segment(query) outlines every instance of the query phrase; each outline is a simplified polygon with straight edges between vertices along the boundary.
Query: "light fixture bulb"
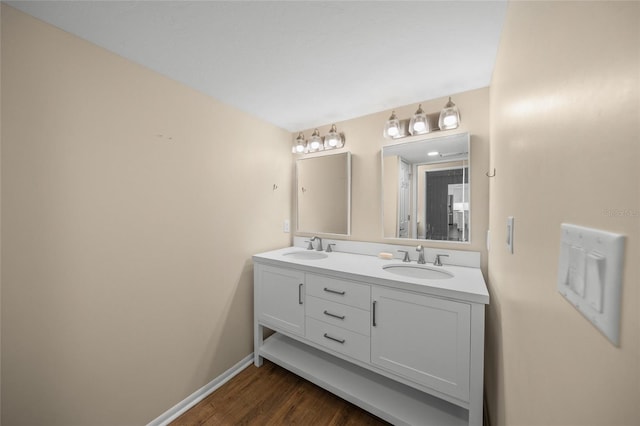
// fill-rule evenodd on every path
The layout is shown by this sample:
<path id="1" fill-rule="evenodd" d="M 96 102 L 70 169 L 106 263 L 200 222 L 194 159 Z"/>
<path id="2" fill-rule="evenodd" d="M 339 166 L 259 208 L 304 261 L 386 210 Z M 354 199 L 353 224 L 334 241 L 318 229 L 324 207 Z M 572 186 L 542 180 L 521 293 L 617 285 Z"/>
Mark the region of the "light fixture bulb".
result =
<path id="1" fill-rule="evenodd" d="M 412 117 L 409 124 L 409 128 L 412 135 L 428 133 L 430 130 L 426 114 L 423 111 L 420 104 L 418 109 Z"/>
<path id="2" fill-rule="evenodd" d="M 324 142 L 324 149 L 332 149 L 342 147 L 343 145 L 342 135 L 337 132 L 336 124 L 333 124 L 329 132 L 325 137 Z"/>
<path id="3" fill-rule="evenodd" d="M 311 151 L 319 151 L 322 145 L 322 141 L 320 137 L 319 130 L 316 128 L 312 134 L 311 138 L 309 140 L 309 147 Z"/>
<path id="4" fill-rule="evenodd" d="M 452 115 L 447 115 L 449 116 L 445 116 L 443 122 L 444 122 L 444 126 L 448 128 L 457 127 L 458 122 L 457 117 L 458 116 Z"/>
<path id="5" fill-rule="evenodd" d="M 304 136 L 302 132 L 300 132 L 295 141 L 294 149 L 296 153 L 303 153 L 305 150 L 305 141 Z"/>
<path id="6" fill-rule="evenodd" d="M 451 101 L 451 97 L 449 97 L 449 100 L 445 106 L 442 110 L 439 117 L 439 126 L 440 130 L 449 130 L 457 128 L 459 126 L 460 118 L 459 111 L 456 105 Z"/>
<path id="7" fill-rule="evenodd" d="M 423 133 L 426 129 L 425 123 L 423 122 L 415 122 L 412 127 L 415 133 Z"/>
<path id="8" fill-rule="evenodd" d="M 437 151 L 431 151 L 433 152 L 428 152 L 428 154 L 426 155 L 431 156 L 435 156 L 439 155 L 439 152 Z"/>
<path id="9" fill-rule="evenodd" d="M 387 138 L 395 138 L 400 136 L 400 123 L 396 115 L 394 110 L 392 113 L 389 119 L 385 124 L 383 135 Z"/>

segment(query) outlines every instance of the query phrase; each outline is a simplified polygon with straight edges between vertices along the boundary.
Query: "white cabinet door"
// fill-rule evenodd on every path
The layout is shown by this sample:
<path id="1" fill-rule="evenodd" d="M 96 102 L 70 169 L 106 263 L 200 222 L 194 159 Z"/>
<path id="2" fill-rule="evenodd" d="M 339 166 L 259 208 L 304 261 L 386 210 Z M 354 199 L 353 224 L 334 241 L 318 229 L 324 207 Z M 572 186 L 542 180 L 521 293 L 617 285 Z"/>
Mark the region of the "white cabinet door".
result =
<path id="1" fill-rule="evenodd" d="M 260 322 L 265 325 L 272 327 L 278 330 L 304 336 L 305 329 L 304 290 L 305 274 L 298 271 L 255 264 L 255 285 L 257 309 L 256 313 Z"/>
<path id="2" fill-rule="evenodd" d="M 371 331 L 371 359 L 372 363 L 408 379 L 465 401 L 469 400 L 470 323 L 470 305 L 463 303 L 380 287 L 372 287 L 372 299 L 374 304 L 373 321 Z"/>

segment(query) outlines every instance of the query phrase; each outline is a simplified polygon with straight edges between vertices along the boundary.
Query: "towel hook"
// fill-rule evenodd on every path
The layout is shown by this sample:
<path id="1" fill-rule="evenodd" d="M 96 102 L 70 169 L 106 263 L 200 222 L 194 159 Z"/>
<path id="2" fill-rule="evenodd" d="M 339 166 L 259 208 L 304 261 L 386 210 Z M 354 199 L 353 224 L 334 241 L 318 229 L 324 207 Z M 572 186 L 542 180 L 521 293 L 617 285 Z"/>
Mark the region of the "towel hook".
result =
<path id="1" fill-rule="evenodd" d="M 494 167 L 493 172 L 494 173 L 490 175 L 489 172 L 486 172 L 485 175 L 490 178 L 492 178 L 496 176 L 496 171 Z"/>

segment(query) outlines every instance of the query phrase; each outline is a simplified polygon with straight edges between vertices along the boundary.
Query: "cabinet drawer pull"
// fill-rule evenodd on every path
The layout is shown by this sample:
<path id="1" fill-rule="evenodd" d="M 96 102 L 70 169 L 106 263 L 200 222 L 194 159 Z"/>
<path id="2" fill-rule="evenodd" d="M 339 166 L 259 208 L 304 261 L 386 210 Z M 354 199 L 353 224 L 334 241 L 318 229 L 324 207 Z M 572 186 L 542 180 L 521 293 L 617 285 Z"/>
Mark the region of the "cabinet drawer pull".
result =
<path id="1" fill-rule="evenodd" d="M 373 301 L 372 308 L 372 324 L 375 328 L 376 326 L 376 301 Z"/>
<path id="2" fill-rule="evenodd" d="M 299 305 L 301 305 L 303 304 L 302 297 L 302 289 L 303 283 L 300 283 L 299 286 L 298 290 L 299 296 Z"/>
<path id="3" fill-rule="evenodd" d="M 344 314 L 343 316 L 331 313 L 326 310 L 324 310 L 324 314 L 328 316 L 342 320 L 346 319 L 345 318 Z"/>
<path id="4" fill-rule="evenodd" d="M 334 290 L 326 287 L 325 286 L 324 291 L 327 292 L 340 295 L 345 295 L 346 292 L 344 291 Z"/>
<path id="5" fill-rule="evenodd" d="M 344 339 L 339 339 L 331 336 L 326 333 L 324 333 L 324 337 L 328 339 L 332 340 L 341 344 L 344 344 L 346 340 Z"/>

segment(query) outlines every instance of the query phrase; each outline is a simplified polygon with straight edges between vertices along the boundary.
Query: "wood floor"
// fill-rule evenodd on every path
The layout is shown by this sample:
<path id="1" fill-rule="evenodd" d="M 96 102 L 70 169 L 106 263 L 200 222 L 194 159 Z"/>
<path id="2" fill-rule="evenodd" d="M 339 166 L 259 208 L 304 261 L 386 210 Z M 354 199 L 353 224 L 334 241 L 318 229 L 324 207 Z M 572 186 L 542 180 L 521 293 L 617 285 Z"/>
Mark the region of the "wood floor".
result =
<path id="1" fill-rule="evenodd" d="M 251 365 L 202 401 L 173 422 L 170 426 L 215 425 L 336 425 L 389 425 L 382 420 L 276 365 L 264 359 L 264 365 L 259 368 Z"/>

